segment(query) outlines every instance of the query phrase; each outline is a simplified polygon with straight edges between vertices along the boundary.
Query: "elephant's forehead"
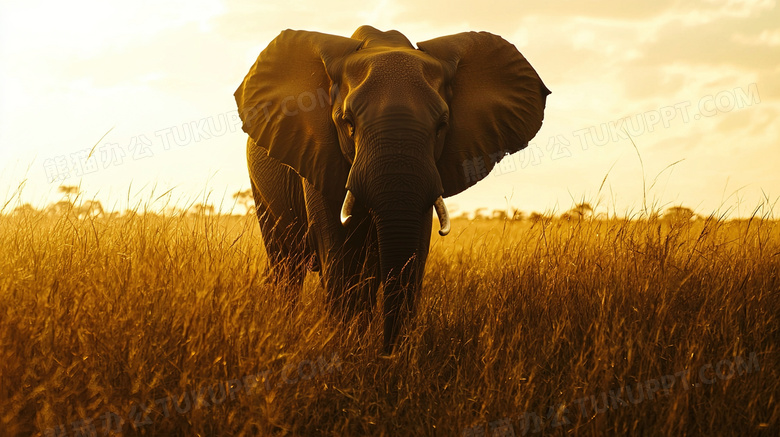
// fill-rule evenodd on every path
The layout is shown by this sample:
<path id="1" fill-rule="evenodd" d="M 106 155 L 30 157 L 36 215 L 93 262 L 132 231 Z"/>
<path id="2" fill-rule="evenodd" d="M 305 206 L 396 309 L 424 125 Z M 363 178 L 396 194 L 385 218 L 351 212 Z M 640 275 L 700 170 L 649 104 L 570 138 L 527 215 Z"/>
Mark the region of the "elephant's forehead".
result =
<path id="1" fill-rule="evenodd" d="M 358 28 L 352 36 L 353 39 L 363 40 L 363 48 L 384 47 L 388 48 L 393 47 L 413 48 L 411 42 L 402 34 L 395 30 L 383 32 L 371 26 L 366 25 Z"/>
<path id="2" fill-rule="evenodd" d="M 365 49 L 357 52 L 346 59 L 344 75 L 346 79 L 353 84 L 378 82 L 386 84 L 397 83 L 405 83 L 411 85 L 433 85 L 441 75 L 442 67 L 438 62 L 426 54 L 414 49 L 383 50 Z"/>

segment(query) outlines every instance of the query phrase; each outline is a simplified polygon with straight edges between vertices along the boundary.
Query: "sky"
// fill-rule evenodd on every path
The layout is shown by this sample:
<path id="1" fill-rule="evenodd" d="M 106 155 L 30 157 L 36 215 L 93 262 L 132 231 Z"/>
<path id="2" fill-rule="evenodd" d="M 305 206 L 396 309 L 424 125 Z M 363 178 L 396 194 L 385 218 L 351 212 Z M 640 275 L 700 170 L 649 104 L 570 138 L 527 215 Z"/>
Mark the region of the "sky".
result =
<path id="1" fill-rule="evenodd" d="M 502 35 L 524 54 L 553 93 L 548 97 L 544 125 L 526 150 L 506 158 L 487 178 L 465 192 L 446 200 L 452 214 L 484 208 L 560 213 L 585 200 L 602 212 L 630 215 L 649 207 L 689 206 L 701 215 L 749 216 L 763 201 L 765 214 L 780 194 L 780 12 L 774 0 L 701 0 L 628 2 L 621 0 L 496 1 L 426 0 L 257 2 L 241 0 L 111 1 L 74 0 L 69 2 L 0 0 L 0 206 L 29 202 L 38 207 L 61 198 L 59 185 L 79 185 L 84 198 L 100 200 L 106 209 L 121 210 L 138 205 L 152 209 L 201 201 L 230 208 L 232 193 L 249 187 L 245 156 L 246 137 L 236 116 L 233 94 L 261 50 L 284 29 L 291 28 L 349 36 L 362 24 L 404 33 L 412 43 L 473 29 Z"/>

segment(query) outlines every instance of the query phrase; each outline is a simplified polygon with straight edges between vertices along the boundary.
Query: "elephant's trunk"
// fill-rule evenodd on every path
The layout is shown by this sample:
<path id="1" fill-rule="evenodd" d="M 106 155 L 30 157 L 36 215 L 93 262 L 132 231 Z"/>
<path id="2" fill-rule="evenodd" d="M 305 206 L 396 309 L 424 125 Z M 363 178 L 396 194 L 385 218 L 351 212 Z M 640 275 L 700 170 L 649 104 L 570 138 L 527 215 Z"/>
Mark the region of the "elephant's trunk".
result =
<path id="1" fill-rule="evenodd" d="M 419 172 L 416 176 L 406 175 L 405 190 L 382 193 L 373 198 L 371 210 L 376 224 L 381 275 L 384 285 L 384 349 L 387 354 L 391 353 L 403 324 L 414 313 L 415 299 L 420 289 L 429 246 L 432 221 L 431 195 L 421 192 L 423 187 L 429 186 L 419 180 Z"/>
<path id="2" fill-rule="evenodd" d="M 347 183 L 348 192 L 342 210 L 342 217 L 348 217 L 351 198 L 369 209 L 376 226 L 381 274 L 384 285 L 384 351 L 391 352 L 404 322 L 413 311 L 415 296 L 420 287 L 430 241 L 433 204 L 444 205 L 436 200 L 444 193 L 432 153 L 427 152 L 427 146 L 395 135 L 385 134 L 376 136 L 382 141 L 365 145 L 362 152 L 357 152 Z M 441 211 L 441 223 L 445 231 L 448 220 L 446 212 Z"/>
<path id="3" fill-rule="evenodd" d="M 414 213 L 405 210 L 396 216 L 377 216 L 377 235 L 379 248 L 381 272 L 384 284 L 384 353 L 391 353 L 403 324 L 414 312 L 416 296 L 420 289 L 429 246 L 432 216 L 430 208 L 423 212 Z"/>

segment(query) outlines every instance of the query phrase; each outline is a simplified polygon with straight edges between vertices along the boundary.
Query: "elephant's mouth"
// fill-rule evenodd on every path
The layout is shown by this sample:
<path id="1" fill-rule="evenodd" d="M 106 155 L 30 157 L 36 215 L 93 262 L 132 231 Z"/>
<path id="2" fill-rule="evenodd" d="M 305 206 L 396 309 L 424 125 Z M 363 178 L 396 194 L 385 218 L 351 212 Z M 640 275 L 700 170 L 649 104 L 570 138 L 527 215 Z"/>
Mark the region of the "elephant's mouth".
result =
<path id="1" fill-rule="evenodd" d="M 451 230 L 450 220 L 447 208 L 441 195 L 436 200 L 433 205 L 440 223 L 439 235 L 446 236 Z M 352 211 L 356 201 L 355 197 L 350 190 L 347 190 L 341 211 L 340 218 L 342 225 L 346 227 L 350 224 L 352 217 Z"/>

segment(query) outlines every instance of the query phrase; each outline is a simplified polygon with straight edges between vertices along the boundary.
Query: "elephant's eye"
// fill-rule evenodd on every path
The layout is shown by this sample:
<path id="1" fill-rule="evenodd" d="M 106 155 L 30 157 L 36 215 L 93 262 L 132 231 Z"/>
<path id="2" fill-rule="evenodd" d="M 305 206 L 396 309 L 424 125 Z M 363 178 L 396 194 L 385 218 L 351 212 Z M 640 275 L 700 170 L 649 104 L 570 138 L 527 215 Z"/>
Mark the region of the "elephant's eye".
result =
<path id="1" fill-rule="evenodd" d="M 439 121 L 436 127 L 436 134 L 437 138 L 440 138 L 446 130 L 448 126 L 449 118 L 449 113 L 450 112 L 446 111 L 440 116 Z"/>
<path id="2" fill-rule="evenodd" d="M 436 130 L 436 134 L 437 138 L 442 136 L 446 129 L 448 125 L 447 121 L 445 120 L 438 123 Z"/>
<path id="3" fill-rule="evenodd" d="M 343 116 L 343 119 L 347 125 L 348 132 L 350 137 L 354 137 L 355 131 L 355 126 L 352 118 L 350 113 L 349 112 L 345 112 Z"/>

